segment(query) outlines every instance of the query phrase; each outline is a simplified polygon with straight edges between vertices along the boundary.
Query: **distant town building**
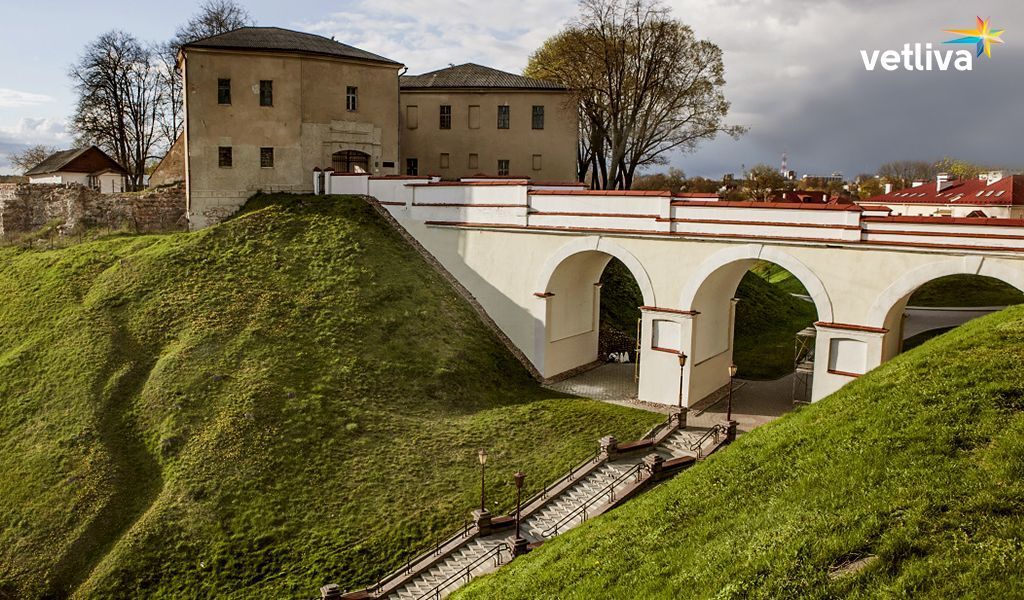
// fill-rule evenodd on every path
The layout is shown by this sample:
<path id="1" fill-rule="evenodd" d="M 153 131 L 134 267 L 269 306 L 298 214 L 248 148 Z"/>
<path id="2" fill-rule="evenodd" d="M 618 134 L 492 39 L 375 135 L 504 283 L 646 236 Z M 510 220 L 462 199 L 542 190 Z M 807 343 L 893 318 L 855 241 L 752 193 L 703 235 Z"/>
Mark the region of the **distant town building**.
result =
<path id="1" fill-rule="evenodd" d="M 117 161 L 95 146 L 59 151 L 49 156 L 24 174 L 30 184 L 79 184 L 104 193 L 118 193 L 124 191 L 127 172 Z"/>
<path id="2" fill-rule="evenodd" d="M 891 209 L 894 215 L 917 216 L 981 217 L 1002 218 L 1024 218 L 1024 176 L 1018 175 L 1004 176 L 1003 172 L 996 171 L 981 174 L 978 178 L 963 180 L 953 179 L 941 173 L 934 182 L 915 183 L 911 187 L 899 190 L 893 190 L 858 202 L 861 206 L 870 207 L 884 206 Z"/>
<path id="3" fill-rule="evenodd" d="M 540 181 L 574 181 L 576 177 L 578 114 L 568 90 L 564 86 L 469 63 L 418 75 L 401 77 L 401 146 L 402 166 L 406 175 L 435 175 L 447 180 L 479 175 L 525 177 Z"/>
<path id="4" fill-rule="evenodd" d="M 802 180 L 818 180 L 825 183 L 832 182 L 843 182 L 844 180 L 842 173 L 838 172 L 834 172 L 830 175 L 820 175 L 806 174 L 801 177 Z"/>

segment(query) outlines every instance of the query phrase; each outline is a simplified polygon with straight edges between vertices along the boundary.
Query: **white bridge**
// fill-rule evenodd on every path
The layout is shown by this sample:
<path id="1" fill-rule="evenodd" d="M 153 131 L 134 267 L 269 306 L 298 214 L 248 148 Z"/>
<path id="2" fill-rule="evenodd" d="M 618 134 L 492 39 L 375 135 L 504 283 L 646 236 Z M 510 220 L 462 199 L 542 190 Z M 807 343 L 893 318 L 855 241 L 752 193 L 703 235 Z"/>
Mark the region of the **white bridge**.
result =
<path id="1" fill-rule="evenodd" d="M 547 379 L 597 361 L 601 273 L 613 256 L 630 269 L 643 294 L 639 399 L 654 403 L 691 405 L 728 383 L 733 350 L 734 294 L 743 275 L 757 260 L 772 262 L 791 272 L 807 289 L 818 311 L 812 400 L 820 399 L 900 352 L 903 313 L 909 296 L 923 284 L 947 275 L 970 274 L 994 277 L 1024 291 L 1024 220 L 980 218 L 901 217 L 852 205 L 781 204 L 719 201 L 699 196 L 673 197 L 667 192 L 593 192 L 576 186 L 532 184 L 523 180 L 486 180 L 440 183 L 424 178 L 375 178 L 364 175 L 317 176 L 317 190 L 323 193 L 373 195 L 477 300 L 510 340 Z M 688 356 L 685 367 L 679 367 L 678 353 Z"/>

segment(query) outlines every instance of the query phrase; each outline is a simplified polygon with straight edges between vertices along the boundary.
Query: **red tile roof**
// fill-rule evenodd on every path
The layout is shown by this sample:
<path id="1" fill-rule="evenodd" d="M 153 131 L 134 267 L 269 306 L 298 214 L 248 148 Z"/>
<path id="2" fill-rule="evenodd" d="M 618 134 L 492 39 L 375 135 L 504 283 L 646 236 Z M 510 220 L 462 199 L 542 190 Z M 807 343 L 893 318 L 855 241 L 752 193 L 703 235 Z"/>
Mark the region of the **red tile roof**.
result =
<path id="1" fill-rule="evenodd" d="M 990 184 L 980 179 L 956 180 L 939 192 L 935 182 L 928 182 L 923 185 L 894 191 L 888 194 L 883 194 L 863 200 L 864 203 L 902 204 L 928 204 L 978 206 L 1009 206 L 1024 205 L 1024 176 L 1012 175 Z"/>

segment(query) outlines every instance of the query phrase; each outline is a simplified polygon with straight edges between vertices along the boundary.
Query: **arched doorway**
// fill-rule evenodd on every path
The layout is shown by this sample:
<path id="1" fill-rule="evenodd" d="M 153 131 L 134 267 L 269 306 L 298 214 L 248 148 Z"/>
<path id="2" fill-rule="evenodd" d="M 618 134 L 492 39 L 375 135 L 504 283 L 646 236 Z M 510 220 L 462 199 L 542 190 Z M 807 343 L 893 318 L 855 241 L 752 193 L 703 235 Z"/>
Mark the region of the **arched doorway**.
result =
<path id="1" fill-rule="evenodd" d="M 620 338 L 605 341 L 612 344 L 604 349 L 629 353 L 629 361 L 636 361 L 634 333 L 623 331 L 637 327 L 629 324 L 642 304 L 654 304 L 653 286 L 639 262 L 626 250 L 607 240 L 585 238 L 567 245 L 549 259 L 539 279 L 543 305 L 538 307 L 536 337 L 538 344 L 538 354 L 542 359 L 542 372 L 548 379 L 609 358 L 601 355 L 602 320 L 616 319 L 615 328 Z M 611 312 L 607 306 L 602 310 L 605 283 L 609 284 Z M 638 297 L 641 301 L 635 306 L 630 306 Z M 624 346 L 634 345 L 632 353 Z M 605 326 L 606 337 L 610 331 Z"/>
<path id="2" fill-rule="evenodd" d="M 1024 303 L 1024 292 L 999 278 L 978 274 L 951 274 L 937 277 L 921 284 L 892 303 L 885 317 L 885 327 L 888 331 L 883 344 L 883 361 L 918 346 L 975 318 L 998 311 L 1007 306 Z"/>
<path id="3" fill-rule="evenodd" d="M 370 173 L 370 155 L 361 151 L 353 150 L 342 150 L 332 154 L 332 167 L 335 173 Z"/>
<path id="4" fill-rule="evenodd" d="M 693 314 L 690 348 L 687 366 L 686 404 L 692 407 L 719 395 L 730 383 L 730 365 L 736 364 L 740 379 L 771 381 L 776 382 L 762 387 L 771 390 L 772 400 L 782 407 L 793 401 L 809 401 L 811 397 L 813 358 L 814 322 L 832 320 L 831 302 L 820 281 L 805 265 L 779 249 L 755 247 L 732 248 L 708 259 L 684 290 L 680 306 Z"/>

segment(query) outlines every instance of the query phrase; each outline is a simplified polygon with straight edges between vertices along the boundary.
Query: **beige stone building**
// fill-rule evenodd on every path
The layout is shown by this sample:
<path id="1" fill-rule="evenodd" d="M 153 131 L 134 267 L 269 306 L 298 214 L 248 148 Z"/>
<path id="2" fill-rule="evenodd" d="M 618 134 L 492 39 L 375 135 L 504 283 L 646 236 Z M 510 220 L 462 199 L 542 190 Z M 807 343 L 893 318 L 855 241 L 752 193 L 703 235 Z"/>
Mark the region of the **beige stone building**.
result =
<path id="1" fill-rule="evenodd" d="M 180 57 L 185 89 L 185 132 L 187 209 L 191 229 L 202 228 L 233 213 L 257 191 L 311 192 L 313 188 L 312 171 L 316 167 L 381 175 L 398 173 L 398 74 L 401 63 L 320 36 L 270 27 L 246 27 L 184 45 Z"/>
<path id="2" fill-rule="evenodd" d="M 558 84 L 529 78 L 474 64 L 463 64 L 420 75 L 401 77 L 401 169 L 405 175 L 435 175 L 447 180 L 478 175 L 528 177 L 536 181 L 574 181 L 576 177 L 578 116 L 568 91 Z"/>

